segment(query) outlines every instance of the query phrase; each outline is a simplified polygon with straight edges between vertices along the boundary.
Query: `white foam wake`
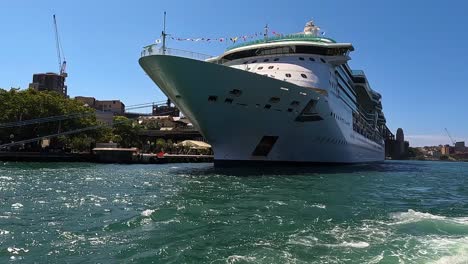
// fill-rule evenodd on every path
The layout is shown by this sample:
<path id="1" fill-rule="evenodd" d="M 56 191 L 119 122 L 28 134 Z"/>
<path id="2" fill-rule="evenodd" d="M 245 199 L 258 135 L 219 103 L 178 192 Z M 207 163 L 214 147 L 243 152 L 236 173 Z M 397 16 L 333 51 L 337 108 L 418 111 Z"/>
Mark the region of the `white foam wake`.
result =
<path id="1" fill-rule="evenodd" d="M 148 210 L 144 210 L 141 214 L 141 216 L 146 217 L 148 217 L 152 215 L 156 210 L 154 209 L 146 209 Z"/>
<path id="2" fill-rule="evenodd" d="M 446 221 L 460 224 L 464 225 L 468 225 L 468 217 L 448 217 L 436 215 L 420 212 L 410 209 L 406 212 L 401 212 L 393 213 L 389 216 L 397 222 L 391 223 L 393 224 L 401 224 L 412 223 L 427 220 L 433 220 Z"/>

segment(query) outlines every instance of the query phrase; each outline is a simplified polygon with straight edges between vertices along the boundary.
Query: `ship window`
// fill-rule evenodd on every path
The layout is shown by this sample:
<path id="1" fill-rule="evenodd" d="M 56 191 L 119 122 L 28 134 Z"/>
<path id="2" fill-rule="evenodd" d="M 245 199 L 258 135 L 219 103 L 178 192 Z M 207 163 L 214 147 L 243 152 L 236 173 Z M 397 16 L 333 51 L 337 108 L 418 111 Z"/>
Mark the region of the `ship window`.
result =
<path id="1" fill-rule="evenodd" d="M 274 61 L 279 61 L 279 58 L 275 58 Z"/>
<path id="2" fill-rule="evenodd" d="M 209 102 L 216 102 L 218 97 L 216 96 L 209 96 L 208 99 Z"/>
<path id="3" fill-rule="evenodd" d="M 242 64 L 247 64 L 248 62 L 249 61 L 246 61 Z"/>
<path id="4" fill-rule="evenodd" d="M 258 60 L 254 60 L 250 63 L 256 63 L 257 61 Z"/>
<path id="5" fill-rule="evenodd" d="M 298 101 L 293 101 L 292 103 L 291 101 L 291 106 L 299 106 L 300 102 Z"/>
<path id="6" fill-rule="evenodd" d="M 287 77 L 290 78 L 291 76 L 292 75 L 288 73 L 284 75 Z"/>
<path id="7" fill-rule="evenodd" d="M 271 105 L 269 104 L 267 104 L 263 107 L 266 109 L 270 109 L 271 107 Z"/>
<path id="8" fill-rule="evenodd" d="M 226 98 L 225 101 L 225 103 L 232 104 L 233 100 L 232 98 Z"/>
<path id="9" fill-rule="evenodd" d="M 303 57 L 299 57 L 299 60 L 303 61 L 305 59 Z"/>
<path id="10" fill-rule="evenodd" d="M 280 102 L 280 98 L 276 97 L 271 97 L 269 101 L 271 103 L 276 103 Z"/>
<path id="11" fill-rule="evenodd" d="M 311 57 L 308 59 L 311 61 L 315 61 L 315 59 Z"/>
<path id="12" fill-rule="evenodd" d="M 301 74 L 302 77 L 306 79 L 307 79 L 307 76 L 305 74 Z"/>
<path id="13" fill-rule="evenodd" d="M 288 108 L 287 110 L 288 112 L 292 112 L 294 110 L 292 108 Z"/>
<path id="14" fill-rule="evenodd" d="M 326 61 L 322 58 L 320 58 L 321 62 L 326 63 Z"/>
<path id="15" fill-rule="evenodd" d="M 230 94 L 238 97 L 239 96 L 242 94 L 242 91 L 238 89 L 234 89 L 229 92 Z"/>
<path id="16" fill-rule="evenodd" d="M 270 60 L 268 59 L 264 59 L 263 62 L 268 62 Z"/>
<path id="17" fill-rule="evenodd" d="M 275 67 L 273 66 L 269 66 L 268 69 L 273 69 Z"/>
<path id="18" fill-rule="evenodd" d="M 258 67 L 257 70 L 262 70 L 264 68 L 262 67 Z"/>

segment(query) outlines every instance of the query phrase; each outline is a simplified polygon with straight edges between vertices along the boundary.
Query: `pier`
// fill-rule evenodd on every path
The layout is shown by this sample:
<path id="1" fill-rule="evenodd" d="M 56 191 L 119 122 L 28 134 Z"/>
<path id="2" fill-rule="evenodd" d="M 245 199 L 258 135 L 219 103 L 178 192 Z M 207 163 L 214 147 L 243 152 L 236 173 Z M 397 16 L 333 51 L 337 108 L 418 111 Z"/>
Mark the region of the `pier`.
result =
<path id="1" fill-rule="evenodd" d="M 80 162 L 103 163 L 109 163 L 116 164 L 114 163 L 127 164 L 157 164 L 180 163 L 209 163 L 213 162 L 213 155 L 196 155 L 174 154 L 166 154 L 162 156 L 158 156 L 157 154 L 138 154 L 131 152 L 130 156 L 127 151 L 111 150 L 112 153 L 108 153 L 103 157 L 96 154 L 84 153 L 55 153 L 33 152 L 0 152 L 0 161 L 9 162 Z"/>

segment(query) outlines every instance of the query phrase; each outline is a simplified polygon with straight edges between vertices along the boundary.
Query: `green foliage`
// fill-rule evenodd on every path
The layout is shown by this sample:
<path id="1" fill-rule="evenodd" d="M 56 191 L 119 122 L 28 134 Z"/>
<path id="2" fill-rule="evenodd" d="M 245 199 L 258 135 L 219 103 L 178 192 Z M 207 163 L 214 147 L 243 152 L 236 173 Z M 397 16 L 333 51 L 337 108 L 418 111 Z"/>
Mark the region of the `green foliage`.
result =
<path id="1" fill-rule="evenodd" d="M 156 151 L 158 151 L 165 150 L 167 146 L 167 144 L 165 140 L 161 138 L 158 138 L 156 141 Z"/>
<path id="2" fill-rule="evenodd" d="M 413 158 L 421 156 L 423 156 L 423 154 L 418 148 L 414 148 L 410 147 L 408 149 L 408 157 Z"/>
<path id="3" fill-rule="evenodd" d="M 112 131 L 114 135 L 113 142 L 119 143 L 121 147 L 136 147 L 141 148 L 142 144 L 139 138 L 138 134 L 141 129 L 140 125 L 133 121 L 123 116 L 117 116 L 113 118 L 114 125 Z"/>
<path id="4" fill-rule="evenodd" d="M 447 155 L 441 155 L 440 158 L 440 160 L 449 160 L 449 156 Z"/>
<path id="5" fill-rule="evenodd" d="M 0 123 L 4 123 L 22 121 L 40 118 L 63 115 L 81 113 L 94 113 L 93 109 L 84 106 L 79 102 L 62 96 L 57 93 L 50 91 L 37 91 L 32 89 L 22 90 L 12 88 L 9 91 L 0 89 Z M 12 140 L 16 141 L 33 138 L 86 127 L 97 125 L 95 115 L 91 114 L 83 117 L 66 120 L 31 125 L 0 129 L 0 142 L 5 143 Z M 97 131 L 90 131 L 75 135 L 71 135 L 69 139 L 79 136 L 85 135 L 91 137 L 96 136 Z M 13 140 L 9 136 L 14 135 Z"/>
<path id="6" fill-rule="evenodd" d="M 92 146 L 95 141 L 93 138 L 88 137 L 85 135 L 80 135 L 82 136 L 78 136 L 71 139 L 70 145 L 73 150 L 83 152 L 88 152 L 90 151 Z"/>

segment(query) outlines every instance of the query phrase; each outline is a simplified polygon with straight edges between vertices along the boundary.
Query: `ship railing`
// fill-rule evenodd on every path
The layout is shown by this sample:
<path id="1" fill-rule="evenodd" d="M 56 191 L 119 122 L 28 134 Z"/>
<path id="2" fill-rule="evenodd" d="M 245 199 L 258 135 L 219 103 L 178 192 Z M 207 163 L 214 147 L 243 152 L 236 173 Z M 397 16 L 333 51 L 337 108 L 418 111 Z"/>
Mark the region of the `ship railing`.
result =
<path id="1" fill-rule="evenodd" d="M 181 57 L 188 58 L 196 60 L 200 60 L 204 61 L 215 57 L 210 55 L 199 53 L 183 50 L 171 48 L 165 48 L 164 51 L 162 47 L 158 47 L 157 44 L 154 44 L 144 47 L 141 53 L 141 57 L 144 57 L 154 55 L 164 55 Z"/>
<path id="2" fill-rule="evenodd" d="M 352 70 L 352 75 L 355 76 L 365 76 L 365 74 L 363 70 Z"/>

